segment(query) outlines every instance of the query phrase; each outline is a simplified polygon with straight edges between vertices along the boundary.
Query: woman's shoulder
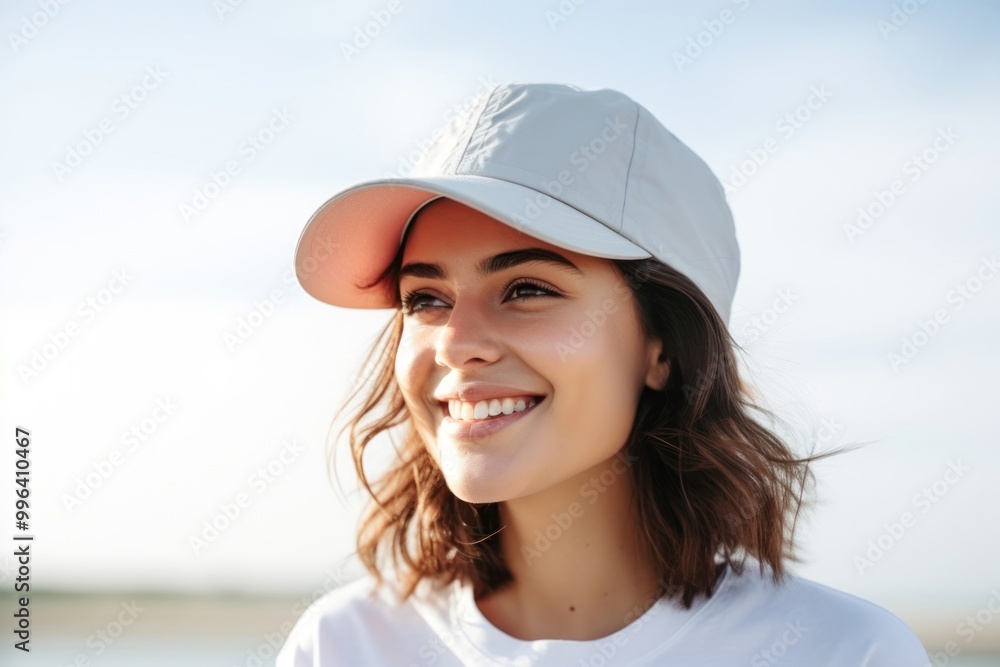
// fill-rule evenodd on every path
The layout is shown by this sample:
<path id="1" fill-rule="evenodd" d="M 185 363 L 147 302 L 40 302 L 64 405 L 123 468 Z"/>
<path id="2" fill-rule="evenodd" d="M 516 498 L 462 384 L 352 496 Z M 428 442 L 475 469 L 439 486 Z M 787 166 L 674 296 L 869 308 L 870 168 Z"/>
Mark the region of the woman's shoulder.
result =
<path id="1" fill-rule="evenodd" d="M 380 588 L 376 587 L 374 578 L 369 575 L 363 575 L 327 592 L 309 605 L 300 617 L 299 622 L 305 622 L 309 619 L 316 623 L 335 621 L 349 623 L 357 619 L 376 614 L 385 613 L 387 603 L 391 602 L 386 584 Z"/>
<path id="2" fill-rule="evenodd" d="M 388 659 L 384 654 L 391 644 L 398 646 L 400 638 L 423 641 L 427 628 L 411 599 L 401 602 L 398 584 L 391 578 L 384 579 L 381 586 L 377 586 L 373 577 L 367 574 L 326 593 L 311 603 L 294 624 L 276 658 L 276 667 L 297 667 L 316 664 L 321 659 L 327 664 L 368 664 L 363 660 Z"/>
<path id="3" fill-rule="evenodd" d="M 842 656 L 843 662 L 830 664 L 859 664 L 875 667 L 889 666 L 922 667 L 928 664 L 926 651 L 908 625 L 892 612 L 874 603 L 857 596 L 791 573 L 776 583 L 769 568 L 749 559 L 742 572 L 729 571 L 725 583 L 719 587 L 713 608 L 724 609 L 725 624 L 734 632 L 746 631 L 749 636 L 772 638 L 760 650 L 762 656 L 804 652 L 817 655 Z"/>
<path id="4" fill-rule="evenodd" d="M 310 604 L 298 619 L 296 625 L 331 632 L 348 632 L 361 627 L 370 628 L 377 627 L 381 624 L 396 622 L 401 614 L 405 614 L 410 605 L 400 601 L 397 584 L 391 579 L 383 579 L 381 586 L 377 586 L 373 576 L 365 574 L 329 591 Z"/>

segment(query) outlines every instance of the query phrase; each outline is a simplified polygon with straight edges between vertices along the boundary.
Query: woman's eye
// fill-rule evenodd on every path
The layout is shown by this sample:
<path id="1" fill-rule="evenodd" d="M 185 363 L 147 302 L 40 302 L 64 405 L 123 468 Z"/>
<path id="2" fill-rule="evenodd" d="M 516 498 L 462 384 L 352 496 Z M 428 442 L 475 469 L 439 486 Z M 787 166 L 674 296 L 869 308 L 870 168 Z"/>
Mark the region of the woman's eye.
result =
<path id="1" fill-rule="evenodd" d="M 513 284 L 508 291 L 509 294 L 514 294 L 524 289 L 530 292 L 540 292 L 544 295 L 555 295 L 552 291 L 530 282 L 525 281 Z M 531 297 L 515 297 L 511 299 L 516 301 Z M 533 296 L 538 296 L 537 294 Z"/>
<path id="2" fill-rule="evenodd" d="M 401 304 L 404 312 L 410 313 L 423 309 L 416 307 L 422 303 L 424 299 L 436 300 L 441 301 L 429 295 L 416 292 L 411 292 L 404 295 L 401 299 Z"/>
<path id="3" fill-rule="evenodd" d="M 523 281 L 512 284 L 507 290 L 506 295 L 511 296 L 507 301 L 522 301 L 541 296 L 556 295 L 553 291 L 528 281 Z M 442 300 L 430 295 L 418 292 L 411 292 L 404 295 L 401 299 L 401 304 L 404 311 L 408 313 L 421 311 L 427 309 L 419 306 L 426 300 L 433 302 Z M 522 291 L 527 293 L 517 297 Z"/>

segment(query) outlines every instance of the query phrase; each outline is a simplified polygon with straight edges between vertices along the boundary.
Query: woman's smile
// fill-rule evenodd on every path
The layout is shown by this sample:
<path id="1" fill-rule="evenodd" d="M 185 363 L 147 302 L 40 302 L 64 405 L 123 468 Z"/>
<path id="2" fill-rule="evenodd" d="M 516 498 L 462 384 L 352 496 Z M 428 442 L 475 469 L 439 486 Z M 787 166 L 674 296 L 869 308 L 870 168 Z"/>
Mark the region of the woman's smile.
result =
<path id="1" fill-rule="evenodd" d="M 452 437 L 467 439 L 479 438 L 491 435 L 504 428 L 534 413 L 545 399 L 544 396 L 537 399 L 531 398 L 526 404 L 523 398 L 514 403 L 509 412 L 505 409 L 507 401 L 499 402 L 495 399 L 491 402 L 483 401 L 476 404 L 475 409 L 481 413 L 483 405 L 488 403 L 491 409 L 484 417 L 474 414 L 470 417 L 466 418 L 470 404 L 456 401 L 452 402 L 451 409 L 455 409 L 455 402 L 462 406 L 462 415 L 457 419 L 450 414 L 448 405 L 442 403 L 442 412 L 443 418 L 439 429 Z M 501 411 L 494 414 L 497 402 L 501 404 Z"/>

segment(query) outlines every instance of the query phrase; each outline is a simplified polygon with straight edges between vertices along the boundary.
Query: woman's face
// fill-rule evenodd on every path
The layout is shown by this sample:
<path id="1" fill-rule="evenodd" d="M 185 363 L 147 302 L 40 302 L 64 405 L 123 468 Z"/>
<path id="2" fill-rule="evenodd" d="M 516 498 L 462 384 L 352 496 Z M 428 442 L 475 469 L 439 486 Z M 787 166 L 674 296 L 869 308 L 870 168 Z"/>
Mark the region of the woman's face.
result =
<path id="1" fill-rule="evenodd" d="M 656 362 L 661 350 L 659 340 L 647 340 L 639 325 L 630 289 L 614 270 L 610 261 L 569 251 L 527 235 L 451 199 L 439 199 L 425 207 L 412 224 L 402 260 L 399 285 L 403 300 L 403 330 L 395 365 L 396 378 L 419 433 L 455 495 L 469 503 L 497 502 L 527 496 L 582 477 L 615 455 L 627 440 L 644 384 L 660 390 L 668 366 Z M 465 408 L 470 421 L 449 418 L 448 400 L 465 395 L 473 406 L 481 397 L 498 400 L 500 416 L 479 419 L 490 405 Z M 534 248 L 561 256 L 577 267 L 557 262 L 504 260 L 505 255 Z M 522 413 L 506 414 L 516 402 L 502 399 L 534 396 L 537 404 Z M 487 264 L 487 273 L 480 273 L 479 264 Z M 462 404 L 452 403 L 460 417 Z"/>

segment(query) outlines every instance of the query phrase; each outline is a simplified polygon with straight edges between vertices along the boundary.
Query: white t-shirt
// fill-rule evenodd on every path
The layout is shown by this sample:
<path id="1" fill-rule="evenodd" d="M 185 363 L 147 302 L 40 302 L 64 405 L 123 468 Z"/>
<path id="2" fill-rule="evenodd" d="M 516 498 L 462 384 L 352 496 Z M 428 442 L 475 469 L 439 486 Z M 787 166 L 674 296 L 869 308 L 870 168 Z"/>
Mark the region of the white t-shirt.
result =
<path id="1" fill-rule="evenodd" d="M 461 666 L 606 667 L 674 666 L 685 667 L 928 667 L 927 654 L 913 632 L 891 612 L 860 598 L 793 575 L 778 587 L 760 570 L 751 558 L 740 576 L 726 566 L 711 598 L 698 597 L 689 611 L 663 598 L 617 633 L 590 641 L 552 639 L 528 641 L 510 636 L 493 626 L 476 606 L 470 585 L 434 586 L 425 580 L 407 602 L 399 606 L 391 583 L 370 600 L 373 582 L 368 576 L 323 595 L 299 618 L 276 658 L 276 667 L 457 667 Z"/>

